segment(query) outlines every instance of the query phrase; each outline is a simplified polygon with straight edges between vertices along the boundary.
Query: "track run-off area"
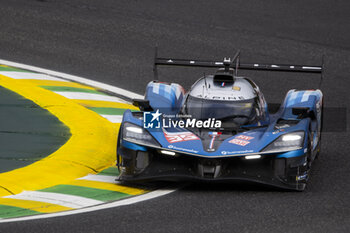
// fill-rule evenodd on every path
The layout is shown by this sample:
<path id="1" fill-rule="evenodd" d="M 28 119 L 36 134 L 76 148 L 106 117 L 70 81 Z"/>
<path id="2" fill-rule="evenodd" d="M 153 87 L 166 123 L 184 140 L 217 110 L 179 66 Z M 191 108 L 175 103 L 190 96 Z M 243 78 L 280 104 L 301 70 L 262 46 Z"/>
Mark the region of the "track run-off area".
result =
<path id="1" fill-rule="evenodd" d="M 0 60 L 0 86 L 18 94 L 51 113 L 69 129 L 71 135 L 67 142 L 53 153 L 42 159 L 27 166 L 0 174 L 0 222 L 6 222 L 44 218 L 80 213 L 130 204 L 164 195 L 174 191 L 174 189 L 159 189 L 155 186 L 144 186 L 130 187 L 117 184 L 115 180 L 118 174 L 118 170 L 115 166 L 117 136 L 123 112 L 127 109 L 136 110 L 128 100 L 134 97 L 140 97 L 140 95 L 101 83 L 78 77 L 26 65 Z"/>

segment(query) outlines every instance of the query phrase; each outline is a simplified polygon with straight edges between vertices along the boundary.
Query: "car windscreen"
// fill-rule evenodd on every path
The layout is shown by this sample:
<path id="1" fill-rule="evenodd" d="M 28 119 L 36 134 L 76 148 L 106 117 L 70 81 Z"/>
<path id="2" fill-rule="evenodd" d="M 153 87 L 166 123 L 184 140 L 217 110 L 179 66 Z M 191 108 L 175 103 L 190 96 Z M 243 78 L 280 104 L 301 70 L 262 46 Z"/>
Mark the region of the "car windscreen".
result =
<path id="1" fill-rule="evenodd" d="M 199 98 L 195 97 L 189 95 L 186 100 L 184 112 L 189 115 L 193 118 L 205 120 L 211 118 L 220 119 L 226 121 L 232 121 L 239 125 L 250 124 L 258 122 L 259 111 L 257 97 L 252 99 L 235 101 L 216 100 Z"/>

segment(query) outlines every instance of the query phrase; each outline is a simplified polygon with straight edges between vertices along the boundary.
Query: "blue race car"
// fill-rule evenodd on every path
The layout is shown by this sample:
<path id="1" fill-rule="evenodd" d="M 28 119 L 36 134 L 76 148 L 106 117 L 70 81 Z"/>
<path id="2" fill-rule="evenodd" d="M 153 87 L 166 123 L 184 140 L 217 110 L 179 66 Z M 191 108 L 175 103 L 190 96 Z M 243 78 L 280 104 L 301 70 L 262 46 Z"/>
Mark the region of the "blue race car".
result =
<path id="1" fill-rule="evenodd" d="M 147 85 L 145 99 L 134 100 L 134 105 L 139 107 L 141 111 L 125 111 L 119 134 L 117 149 L 117 165 L 120 170 L 119 181 L 126 182 L 161 180 L 250 181 L 271 185 L 287 189 L 304 190 L 308 179 L 312 163 L 319 153 L 322 127 L 322 109 L 323 95 L 320 90 L 290 90 L 276 113 L 269 112 L 267 104 L 257 85 L 251 79 L 237 75 L 238 69 L 264 70 L 273 71 L 322 72 L 322 66 L 310 66 L 244 63 L 239 63 L 239 52 L 233 58 L 220 61 L 210 61 L 164 58 L 155 57 L 155 77 L 158 65 L 210 67 L 219 68 L 214 75 L 205 75 L 196 81 L 187 93 L 179 84 L 153 81 Z"/>

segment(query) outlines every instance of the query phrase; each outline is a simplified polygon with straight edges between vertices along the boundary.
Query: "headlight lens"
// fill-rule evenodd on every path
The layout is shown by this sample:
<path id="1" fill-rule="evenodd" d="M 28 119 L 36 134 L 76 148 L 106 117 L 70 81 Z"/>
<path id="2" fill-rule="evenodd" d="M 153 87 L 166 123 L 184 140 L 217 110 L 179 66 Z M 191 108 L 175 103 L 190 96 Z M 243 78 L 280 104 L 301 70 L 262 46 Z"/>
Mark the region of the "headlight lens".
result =
<path id="1" fill-rule="evenodd" d="M 122 139 L 127 141 L 150 146 L 157 146 L 155 147 L 161 146 L 156 141 L 146 130 L 139 126 L 126 122 L 123 125 L 123 134 L 122 137 L 124 138 Z"/>
<path id="2" fill-rule="evenodd" d="M 278 152 L 296 150 L 301 149 L 302 146 L 304 141 L 304 132 L 302 131 L 296 131 L 298 132 L 289 133 L 282 135 L 264 149 L 263 152 Z"/>

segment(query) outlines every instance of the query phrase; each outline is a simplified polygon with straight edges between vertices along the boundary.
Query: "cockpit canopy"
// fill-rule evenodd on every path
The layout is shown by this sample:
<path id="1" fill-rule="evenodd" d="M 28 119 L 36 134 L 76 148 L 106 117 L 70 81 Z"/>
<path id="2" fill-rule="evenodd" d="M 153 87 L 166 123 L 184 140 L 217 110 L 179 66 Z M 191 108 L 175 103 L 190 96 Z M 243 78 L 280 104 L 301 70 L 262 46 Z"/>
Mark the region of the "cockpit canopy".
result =
<path id="1" fill-rule="evenodd" d="M 248 125 L 260 125 L 262 121 L 266 121 L 266 103 L 262 94 L 259 90 L 255 83 L 248 79 L 239 77 L 235 77 L 234 82 L 226 82 L 223 80 L 219 82 L 212 77 L 214 76 L 206 76 L 196 82 L 192 87 L 188 94 L 183 107 L 183 112 L 188 115 L 194 118 L 203 120 L 211 118 L 220 119 L 225 122 L 229 122 L 237 126 Z"/>

